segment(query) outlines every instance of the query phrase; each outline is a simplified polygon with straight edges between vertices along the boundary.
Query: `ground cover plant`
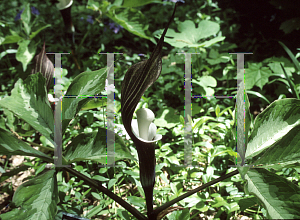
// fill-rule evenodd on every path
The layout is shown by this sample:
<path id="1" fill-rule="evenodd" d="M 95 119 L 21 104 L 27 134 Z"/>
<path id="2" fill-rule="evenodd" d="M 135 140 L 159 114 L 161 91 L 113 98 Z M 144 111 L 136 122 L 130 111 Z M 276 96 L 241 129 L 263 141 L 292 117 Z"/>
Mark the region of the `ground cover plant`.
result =
<path id="1" fill-rule="evenodd" d="M 237 86 L 237 69 L 239 62 L 237 55 L 227 53 L 239 51 L 239 47 L 232 41 L 237 30 L 228 17 L 234 9 L 221 10 L 216 1 L 191 1 L 180 5 L 172 16 L 175 1 L 146 1 L 142 4 L 135 0 L 113 1 L 89 1 L 73 2 L 71 14 L 72 23 L 66 17 L 62 18 L 54 3 L 40 4 L 36 1 L 21 2 L 13 1 L 6 5 L 1 5 L 4 12 L 1 19 L 1 101 L 0 141 L 1 167 L 1 220 L 15 217 L 35 219 L 65 219 L 69 218 L 104 219 L 238 219 L 242 216 L 257 219 L 298 219 L 300 198 L 299 178 L 300 112 L 300 67 L 297 59 L 300 55 L 278 38 L 277 43 L 282 50 L 280 55 L 259 60 L 264 56 L 245 55 L 245 79 Z M 61 77 L 55 82 L 60 82 L 63 98 L 61 103 L 62 151 L 61 163 L 72 167 L 48 166 L 57 162 L 57 142 L 54 126 L 59 107 L 53 88 L 49 75 L 56 61 L 51 53 L 44 56 L 45 52 L 63 51 L 72 51 L 61 56 L 62 70 Z M 108 137 L 110 116 L 108 110 L 111 90 L 115 93 L 114 107 L 115 127 L 114 164 L 108 164 Z M 192 108 L 189 116 L 185 106 L 187 82 L 192 83 Z M 13 182 L 15 177 L 27 170 L 32 173 L 16 186 Z M 191 136 L 192 156 L 187 160 L 187 126 Z M 114 64 L 109 66 L 107 56 L 100 52 L 113 52 L 124 53 L 115 55 Z M 16 166 L 12 163 L 15 155 L 25 156 L 20 165 Z M 108 73 L 114 66 L 114 85 L 110 84 Z M 192 64 L 190 81 L 186 79 L 187 69 Z M 188 63 L 187 53 L 194 53 Z M 140 127 L 148 123 L 144 130 Z M 216 96 L 227 96 L 221 99 Z"/>

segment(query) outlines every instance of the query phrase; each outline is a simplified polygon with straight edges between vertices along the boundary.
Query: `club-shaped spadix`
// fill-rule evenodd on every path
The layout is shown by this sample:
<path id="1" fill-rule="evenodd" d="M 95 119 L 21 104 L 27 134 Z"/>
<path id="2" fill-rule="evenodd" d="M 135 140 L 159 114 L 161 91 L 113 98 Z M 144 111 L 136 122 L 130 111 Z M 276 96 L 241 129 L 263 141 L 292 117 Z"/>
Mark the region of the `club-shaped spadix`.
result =
<path id="1" fill-rule="evenodd" d="M 155 118 L 154 113 L 149 109 L 145 108 L 141 108 L 136 112 L 138 125 L 139 135 L 139 137 L 145 140 L 149 141 L 148 138 L 149 127 L 151 123 Z"/>

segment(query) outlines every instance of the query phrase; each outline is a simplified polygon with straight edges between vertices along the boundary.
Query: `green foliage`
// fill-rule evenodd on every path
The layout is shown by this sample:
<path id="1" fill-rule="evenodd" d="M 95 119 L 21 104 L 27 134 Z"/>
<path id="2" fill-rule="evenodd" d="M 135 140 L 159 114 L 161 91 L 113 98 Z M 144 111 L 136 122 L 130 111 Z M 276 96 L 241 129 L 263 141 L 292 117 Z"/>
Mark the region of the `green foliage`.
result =
<path id="1" fill-rule="evenodd" d="M 1 219 L 7 219 L 17 215 L 25 217 L 32 215 L 27 210 L 36 210 L 37 219 L 61 219 L 63 212 L 91 219 L 136 219 L 133 215 L 104 193 L 91 187 L 91 183 L 99 184 L 123 198 L 139 212 L 146 213 L 145 196 L 140 181 L 137 150 L 128 138 L 122 123 L 120 109 L 121 86 L 126 70 L 135 63 L 145 60 L 153 49 L 154 37 L 160 36 L 161 29 L 170 15 L 171 2 L 123 0 L 114 1 L 74 1 L 72 16 L 76 31 L 74 45 L 63 36 L 63 26 L 59 11 L 48 2 L 41 4 L 31 1 L 27 4 L 14 1 L 1 5 L 0 42 L 2 49 L 0 56 L 1 79 L 0 154 L 6 155 L 7 159 L 1 159 L 1 172 L 10 171 L 2 174 L 0 192 L 8 194 L 9 212 L 3 214 L 4 203 L 1 207 Z M 234 98 L 221 99 L 203 96 L 234 96 L 238 94 L 236 90 L 236 56 L 228 53 L 240 51 L 238 46 L 230 41 L 238 31 L 239 24 L 230 24 L 230 20 L 237 22 L 233 8 L 219 8 L 217 3 L 210 1 L 190 1 L 176 11 L 175 20 L 166 35 L 163 53 L 161 77 L 143 95 L 137 108 L 148 107 L 155 112 L 158 133 L 163 135 L 155 150 L 156 157 L 154 199 L 154 207 L 159 207 L 200 186 L 235 170 L 236 158 L 236 141 L 244 137 L 236 137 L 236 116 L 233 108 L 236 102 Z M 205 216 L 217 219 L 239 218 L 243 215 L 254 219 L 271 218 L 299 218 L 299 110 L 300 81 L 299 54 L 284 41 L 282 53 L 257 61 L 257 54 L 245 55 L 245 96 L 241 92 L 238 101 L 246 104 L 245 139 L 245 156 L 250 167 L 239 168 L 240 175 L 236 175 L 219 182 L 177 202 L 175 206 L 167 210 L 163 219 L 198 219 Z M 74 164 L 74 169 L 93 181 L 88 184 L 73 174 L 60 170 L 55 173 L 47 168 L 45 163 L 53 163 L 54 145 L 53 114 L 46 94 L 45 81 L 41 74 L 29 75 L 33 57 L 45 39 L 47 52 L 66 52 L 73 48 L 73 54 L 62 55 L 62 91 L 80 98 L 62 98 L 63 142 L 63 164 Z M 124 54 L 115 56 L 114 70 L 115 74 L 115 108 L 116 144 L 115 167 L 98 167 L 99 163 L 106 164 L 106 99 L 86 98 L 96 94 L 107 95 L 105 89 L 106 69 L 106 56 L 98 52 L 118 52 Z M 185 57 L 182 53 L 200 53 L 192 56 L 192 95 L 201 95 L 202 98 L 192 98 L 192 115 L 188 119 L 192 126 L 192 163 L 190 167 L 182 167 L 185 158 L 184 143 L 185 114 L 184 109 L 185 94 L 184 89 Z M 13 185 L 9 178 L 30 168 L 36 172 L 14 192 Z M 11 163 L 14 155 L 30 156 L 35 158 L 25 157 L 24 166 L 14 168 Z M 244 44 L 259 47 L 262 43 L 250 37 L 243 39 Z M 295 25 L 288 21 L 280 27 L 287 33 L 295 29 Z M 12 15 L 24 8 L 20 20 L 14 21 Z M 31 5 L 39 9 L 40 15 L 31 13 Z M 87 16 L 92 16 L 94 23 L 86 22 Z M 42 199 L 45 206 L 43 210 L 38 207 Z M 47 56 L 53 60 L 52 55 Z"/>

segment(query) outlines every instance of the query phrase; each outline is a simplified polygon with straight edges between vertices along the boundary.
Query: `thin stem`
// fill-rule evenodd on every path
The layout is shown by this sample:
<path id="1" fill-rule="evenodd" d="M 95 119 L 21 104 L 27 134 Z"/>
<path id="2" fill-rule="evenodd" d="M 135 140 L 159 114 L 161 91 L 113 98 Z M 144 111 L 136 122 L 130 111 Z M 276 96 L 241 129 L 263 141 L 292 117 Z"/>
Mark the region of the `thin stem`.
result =
<path id="1" fill-rule="evenodd" d="M 286 72 L 281 62 L 280 64 L 286 78 L 291 89 L 292 90 L 292 94 L 298 99 L 299 99 L 299 95 L 298 94 L 295 90 L 295 88 L 289 77 Z"/>
<path id="2" fill-rule="evenodd" d="M 73 169 L 68 167 L 66 167 L 62 168 L 64 169 L 70 173 L 82 179 L 85 183 L 94 188 L 98 190 L 106 195 L 118 203 L 128 211 L 139 220 L 148 220 L 145 216 L 132 206 L 121 198 L 110 191 L 106 188 L 102 186 L 101 182 L 96 180 L 93 180 L 77 171 Z"/>
<path id="3" fill-rule="evenodd" d="M 214 185 L 214 184 L 226 179 L 239 173 L 239 172 L 240 171 L 236 170 L 232 172 L 220 177 L 201 186 L 196 188 L 196 189 L 189 191 L 186 193 L 176 198 L 155 209 L 151 214 L 156 217 L 160 212 L 166 209 L 172 205 L 195 193 L 208 187 L 209 186 Z"/>

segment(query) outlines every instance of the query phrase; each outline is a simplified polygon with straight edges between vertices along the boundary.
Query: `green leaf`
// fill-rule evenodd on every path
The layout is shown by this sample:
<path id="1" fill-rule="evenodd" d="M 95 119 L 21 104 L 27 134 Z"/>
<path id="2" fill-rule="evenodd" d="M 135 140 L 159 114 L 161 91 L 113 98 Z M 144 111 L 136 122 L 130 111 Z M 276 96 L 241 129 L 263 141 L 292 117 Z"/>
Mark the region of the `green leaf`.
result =
<path id="1" fill-rule="evenodd" d="M 272 75 L 283 77 L 284 75 L 284 73 L 283 72 L 280 64 L 282 63 L 284 66 L 285 71 L 286 71 L 288 76 L 291 77 L 292 77 L 292 73 L 295 72 L 295 68 L 293 67 L 287 67 L 287 65 L 284 61 L 278 62 L 277 63 L 276 61 L 271 63 L 271 62 L 267 64 L 274 73 Z"/>
<path id="2" fill-rule="evenodd" d="M 122 3 L 122 7 L 137 7 L 153 3 L 161 3 L 161 1 L 157 0 L 142 0 L 144 1 L 136 0 L 124 0 L 123 5 Z"/>
<path id="3" fill-rule="evenodd" d="M 300 125 L 298 125 L 295 127 L 286 134 L 281 140 L 277 141 L 274 145 L 269 148 L 271 149 L 267 152 L 269 153 L 264 152 L 260 153 L 257 157 L 260 158 L 252 164 L 254 165 L 258 165 L 263 168 L 263 167 L 268 168 L 272 168 L 276 170 L 282 169 L 284 167 L 290 166 L 294 164 L 299 167 L 300 155 Z"/>
<path id="4" fill-rule="evenodd" d="M 107 189 L 109 189 L 114 185 L 115 185 L 118 180 L 119 179 L 114 179 L 116 178 L 112 179 L 109 180 Z"/>
<path id="5" fill-rule="evenodd" d="M 20 62 L 21 62 L 23 67 L 23 71 L 25 72 L 29 63 L 33 58 L 36 51 L 36 48 L 32 43 L 29 47 L 29 45 L 31 41 L 29 40 L 22 40 L 18 42 L 19 48 L 18 46 L 18 50 L 16 54 L 16 59 Z"/>
<path id="6" fill-rule="evenodd" d="M 296 185 L 282 177 L 275 174 L 264 169 L 250 169 L 245 176 L 247 183 L 245 187 L 246 191 L 254 195 L 258 198 L 260 202 L 267 211 L 267 219 L 300 219 L 300 188 Z"/>
<path id="7" fill-rule="evenodd" d="M 247 94 L 251 94 L 263 99 L 264 100 L 269 104 L 270 104 L 270 101 L 264 96 L 258 92 L 253 91 L 249 90 L 251 91 L 247 91 L 246 90 Z"/>
<path id="8" fill-rule="evenodd" d="M 144 203 L 145 205 L 145 200 L 143 198 L 135 196 L 128 196 L 127 198 L 130 203 L 134 205 L 139 207 L 143 208 L 145 207 Z"/>
<path id="9" fill-rule="evenodd" d="M 200 76 L 202 77 L 198 77 L 196 81 L 196 79 L 192 79 L 192 83 L 195 84 L 199 85 L 200 87 L 195 86 L 193 89 L 196 93 L 205 95 L 209 96 L 214 95 L 215 90 L 210 87 L 215 87 L 217 86 L 217 82 L 215 78 L 211 76 Z"/>
<path id="10" fill-rule="evenodd" d="M 172 191 L 175 195 L 180 196 L 178 195 L 177 184 L 179 183 L 175 184 L 177 183 L 172 183 L 171 181 L 170 186 Z"/>
<path id="11" fill-rule="evenodd" d="M 219 105 L 217 105 L 215 111 L 216 116 L 219 117 L 220 112 L 220 108 Z"/>
<path id="12" fill-rule="evenodd" d="M 5 37 L 4 42 L 3 40 L 1 44 L 5 44 L 16 43 L 23 39 L 23 38 L 16 33 L 14 34 L 16 35 L 10 35 Z"/>
<path id="13" fill-rule="evenodd" d="M 11 93 L 11 96 L 8 96 L 1 100 L 0 101 L 0 106 L 9 110 L 32 126 L 36 130 L 40 132 L 43 135 L 56 146 L 54 139 L 54 120 L 53 113 L 48 100 L 45 88 L 45 79 L 40 72 L 33 75 L 29 75 L 24 82 L 24 84 L 22 79 L 20 79 L 16 82 L 15 86 Z"/>
<path id="14" fill-rule="evenodd" d="M 36 150 L 23 141 L 18 139 L 15 137 L 9 132 L 4 130 L 5 129 L 0 128 L 0 151 L 2 155 L 19 155 L 35 157 L 46 159 L 47 161 L 52 160 L 52 158 L 41 152 L 37 150 Z"/>
<path id="15" fill-rule="evenodd" d="M 99 2 L 92 0 L 88 0 L 87 6 L 85 6 L 89 9 L 96 11 L 98 11 L 100 6 Z M 107 3 L 107 1 L 103 1 L 106 3 Z"/>
<path id="16" fill-rule="evenodd" d="M 14 194 L 12 201 L 16 207 L 11 211 L 4 214 L 0 215 L 1 219 L 5 220 L 16 219 L 16 215 L 18 219 L 44 220 L 54 219 L 57 212 L 57 204 L 59 200 L 58 196 L 58 192 L 56 175 L 55 170 L 51 170 L 26 182 L 19 186 Z"/>
<path id="17" fill-rule="evenodd" d="M 48 27 L 49 27 L 53 26 L 50 24 L 48 24 L 40 28 L 36 31 L 34 32 L 30 35 L 30 39 L 33 39 L 37 34 L 43 30 Z"/>
<path id="18" fill-rule="evenodd" d="M 257 204 L 257 199 L 253 196 L 249 196 L 245 198 L 241 197 L 234 197 L 233 199 L 237 202 L 239 206 L 241 211 L 245 211 L 244 210 L 253 206 Z"/>
<path id="19" fill-rule="evenodd" d="M 77 76 L 72 82 L 69 87 L 67 91 L 66 96 L 74 96 L 74 98 L 68 98 L 64 97 L 62 100 L 62 133 L 64 133 L 69 123 L 86 103 L 90 101 L 87 97 L 93 96 L 100 93 L 104 89 L 105 85 L 105 80 L 107 77 L 107 69 L 106 67 L 99 70 L 88 72 L 84 72 Z"/>
<path id="20" fill-rule="evenodd" d="M 299 62 L 293 54 L 287 46 L 286 48 L 286 45 L 279 41 L 279 44 L 283 47 L 286 52 L 290 57 L 292 60 L 298 71 L 300 71 L 300 66 Z"/>
<path id="21" fill-rule="evenodd" d="M 23 171 L 28 170 L 29 166 L 28 166 L 24 164 L 22 166 L 12 169 L 9 170 L 9 172 L 5 172 L 5 170 L 3 174 L 1 171 L 0 182 L 1 183 L 6 180 L 13 177 L 14 175 L 18 175 L 19 173 Z M 1 130 L 0 132 L 1 134 Z"/>
<path id="22" fill-rule="evenodd" d="M 229 55 L 228 57 L 228 52 L 227 54 L 225 53 L 219 54 L 219 52 L 217 50 L 213 49 L 211 49 L 209 53 L 209 58 L 206 58 L 207 62 L 212 65 L 215 65 L 221 63 L 227 63 L 230 59 Z"/>
<path id="23" fill-rule="evenodd" d="M 147 21 L 146 17 L 142 14 L 142 12 L 133 8 L 117 8 L 117 9 L 109 11 L 106 15 L 110 18 L 115 22 L 122 26 L 123 28 L 132 33 L 140 37 L 150 40 L 154 41 L 154 39 L 146 35 L 144 31 L 148 29 Z"/>
<path id="24" fill-rule="evenodd" d="M 263 151 L 265 151 L 269 148 L 275 143 L 281 139 L 291 130 L 295 127 L 300 124 L 300 100 L 294 99 L 283 99 L 275 101 L 270 105 L 260 114 L 255 118 L 253 131 L 249 139 L 246 154 L 246 158 L 251 158 L 257 155 Z"/>
<path id="25" fill-rule="evenodd" d="M 65 157 L 68 161 L 70 163 L 77 161 L 87 160 L 91 160 L 99 162 L 106 165 L 107 158 L 106 135 L 106 129 L 100 128 L 98 132 L 93 132 L 85 134 L 80 134 L 76 137 L 75 137 L 71 143 L 67 148 L 64 154 Z M 115 135 L 115 161 L 122 160 L 126 158 L 133 160 L 135 159 L 133 157 L 121 138 L 117 135 Z"/>
<path id="26" fill-rule="evenodd" d="M 220 25 L 215 22 L 203 20 L 198 24 L 198 28 L 195 27 L 195 23 L 193 21 L 189 20 L 185 20 L 184 22 L 179 22 L 179 24 L 177 28 L 180 33 L 175 32 L 175 30 L 171 29 L 168 30 L 166 34 L 165 42 L 166 42 L 175 47 L 181 48 L 186 46 L 189 47 L 194 47 L 209 46 L 214 43 L 221 41 L 225 39 L 225 37 L 219 37 L 215 38 L 215 40 L 208 43 L 206 42 L 199 43 L 199 41 L 209 37 L 218 33 L 220 29 Z"/>
<path id="27" fill-rule="evenodd" d="M 247 149 L 248 137 L 248 132 L 250 128 L 251 121 L 250 112 L 250 105 L 249 100 L 243 84 L 243 86 L 240 86 L 240 87 L 237 93 L 237 101 L 236 99 L 237 104 L 235 108 L 236 108 L 236 112 L 235 119 L 236 117 L 235 126 L 231 129 L 233 129 L 233 132 L 237 138 L 237 147 L 239 155 L 242 159 L 242 163 L 246 162 L 245 161 L 245 150 Z"/>
<path id="28" fill-rule="evenodd" d="M 207 116 L 202 116 L 202 117 L 195 119 L 194 125 L 192 129 L 194 131 L 197 129 L 203 124 L 207 121 L 210 120 L 215 121 L 217 120 L 213 117 Z"/>
<path id="29" fill-rule="evenodd" d="M 154 120 L 154 124 L 157 126 L 164 127 L 169 129 L 174 127 L 179 124 L 180 117 L 179 115 L 175 115 L 175 110 L 171 107 L 167 108 L 169 109 L 160 109 L 156 114 L 156 119 Z"/>
<path id="30" fill-rule="evenodd" d="M 226 37 L 220 36 L 218 36 L 210 40 L 206 41 L 202 43 L 199 43 L 201 44 L 197 46 L 201 47 L 209 47 L 216 43 L 217 43 L 224 40 Z M 218 59 L 218 62 L 222 61 L 223 63 L 225 62 L 224 59 Z"/>
<path id="31" fill-rule="evenodd" d="M 189 209 L 185 209 L 183 210 L 177 210 L 172 212 L 168 217 L 168 219 L 173 220 L 179 220 L 177 219 L 184 220 L 189 220 L 190 218 L 190 214 Z"/>
<path id="32" fill-rule="evenodd" d="M 103 107 L 107 105 L 107 100 L 105 100 L 101 98 L 102 99 L 98 98 L 94 98 L 92 99 L 84 105 L 81 109 L 81 111 L 84 110 L 95 109 L 93 108 Z"/>
<path id="33" fill-rule="evenodd" d="M 288 34 L 295 30 L 299 30 L 299 28 L 300 18 L 298 17 L 294 18 L 293 18 L 285 21 L 281 23 L 281 24 L 279 29 L 284 31 L 286 33 L 284 34 Z"/>
<path id="34" fill-rule="evenodd" d="M 24 9 L 23 13 L 21 15 L 21 19 L 24 26 L 25 32 L 26 32 L 27 36 L 29 36 L 31 31 L 30 21 L 31 17 L 30 4 L 26 3 Z"/>
<path id="35" fill-rule="evenodd" d="M 272 74 L 271 69 L 270 71 L 269 67 L 262 67 L 262 63 L 250 63 L 248 67 L 248 68 L 245 69 L 245 86 L 246 90 L 251 90 L 253 87 L 255 85 L 262 89 L 263 86 L 268 83 L 268 79 Z"/>

